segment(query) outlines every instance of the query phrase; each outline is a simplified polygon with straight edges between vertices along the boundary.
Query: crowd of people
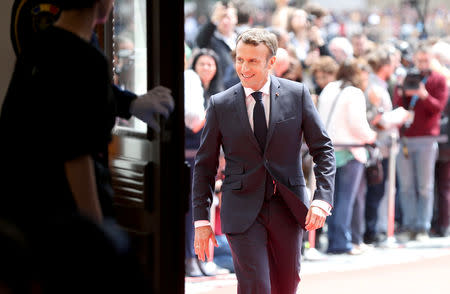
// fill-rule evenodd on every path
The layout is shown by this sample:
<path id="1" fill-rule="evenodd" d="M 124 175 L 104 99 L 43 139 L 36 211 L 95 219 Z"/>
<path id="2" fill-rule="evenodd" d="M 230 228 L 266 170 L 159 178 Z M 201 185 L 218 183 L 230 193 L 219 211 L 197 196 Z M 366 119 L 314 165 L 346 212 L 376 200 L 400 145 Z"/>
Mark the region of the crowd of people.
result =
<path id="1" fill-rule="evenodd" d="M 423 241 L 432 236 L 448 236 L 450 232 L 450 145 L 446 139 L 449 134 L 448 118 L 449 114 L 448 98 L 450 83 L 450 40 L 439 20 L 445 11 L 439 10 L 434 11 L 433 25 L 426 36 L 419 28 L 420 20 L 407 19 L 416 30 L 410 30 L 402 23 L 409 14 L 397 15 L 391 9 L 389 20 L 399 25 L 392 27 L 389 37 L 373 30 L 375 21 L 373 17 L 364 22 L 352 14 L 347 25 L 332 23 L 342 17 L 333 14 L 322 6 L 308 2 L 302 7 L 291 6 L 288 1 L 276 1 L 276 7 L 262 19 L 262 13 L 248 1 L 216 2 L 206 21 L 201 25 L 188 13 L 186 20 L 185 120 L 186 124 L 186 158 L 193 168 L 195 155 L 198 148 L 210 97 L 238 83 L 234 62 L 237 37 L 248 28 L 261 27 L 275 34 L 279 43 L 275 62 L 271 74 L 278 77 L 304 83 L 308 88 L 325 128 L 335 147 L 336 173 L 333 209 L 324 229 L 316 232 L 327 237 L 327 248 L 321 248 L 320 238 L 316 238 L 316 247 L 329 254 L 362 254 L 371 247 L 382 244 L 387 239 L 387 185 L 394 179 L 396 188 L 395 232 L 398 243 L 412 240 Z M 221 239 L 221 246 L 215 249 L 216 253 L 208 262 L 199 262 L 194 254 L 192 214 L 191 210 L 186 217 L 186 276 L 213 275 L 234 270 L 226 238 Z M 223 172 L 226 162 L 222 155 L 216 179 L 217 212 L 214 226 L 216 235 L 220 238 L 220 187 L 224 177 Z M 364 170 L 377 152 L 384 175 L 376 182 L 369 181 Z M 388 168 L 390 156 L 395 158 L 397 172 L 391 177 Z M 305 151 L 304 170 L 312 169 Z"/>

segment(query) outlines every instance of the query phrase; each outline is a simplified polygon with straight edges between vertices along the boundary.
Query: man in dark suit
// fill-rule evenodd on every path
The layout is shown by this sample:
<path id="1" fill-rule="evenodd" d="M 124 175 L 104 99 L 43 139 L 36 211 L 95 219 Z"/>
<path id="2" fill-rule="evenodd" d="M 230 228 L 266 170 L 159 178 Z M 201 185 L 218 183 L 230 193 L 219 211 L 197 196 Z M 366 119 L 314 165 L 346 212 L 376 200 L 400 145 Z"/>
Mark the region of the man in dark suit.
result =
<path id="1" fill-rule="evenodd" d="M 320 120 L 306 87 L 302 84 L 271 76 L 270 72 L 276 60 L 277 41 L 275 36 L 263 29 L 250 29 L 239 36 L 236 47 L 236 70 L 241 82 L 225 91 L 211 97 L 200 147 L 197 154 L 194 172 L 193 195 L 194 220 L 196 229 L 194 242 L 196 253 L 202 261 L 208 255 L 210 239 L 217 246 L 209 221 L 210 208 L 219 154 L 222 146 L 226 162 L 225 177 L 222 188 L 221 225 L 231 247 L 238 283 L 238 294 L 250 293 L 267 294 L 271 293 L 294 294 L 299 283 L 300 253 L 303 230 L 313 230 L 322 227 L 331 209 L 334 185 L 335 163 L 333 146 Z M 306 188 L 302 168 L 300 150 L 303 136 L 314 159 L 317 188 L 311 201 Z"/>

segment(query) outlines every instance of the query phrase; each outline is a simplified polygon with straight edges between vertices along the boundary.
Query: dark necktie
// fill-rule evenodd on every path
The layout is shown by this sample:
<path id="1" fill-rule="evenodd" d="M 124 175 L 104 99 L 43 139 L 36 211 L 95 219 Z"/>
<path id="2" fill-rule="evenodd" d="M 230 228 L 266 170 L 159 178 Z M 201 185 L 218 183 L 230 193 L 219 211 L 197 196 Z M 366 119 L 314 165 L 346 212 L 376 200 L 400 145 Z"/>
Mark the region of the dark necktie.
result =
<path id="1" fill-rule="evenodd" d="M 267 131 L 267 124 L 266 122 L 264 106 L 262 102 L 262 92 L 253 92 L 252 95 L 255 100 L 256 103 L 254 107 L 253 113 L 254 133 L 257 140 L 260 146 L 262 151 L 264 152 L 265 147 L 266 143 Z"/>
<path id="2" fill-rule="evenodd" d="M 254 133 L 263 153 L 265 148 L 267 135 L 267 124 L 266 122 L 264 106 L 262 102 L 262 92 L 253 92 L 252 95 L 256 103 L 254 107 L 253 113 Z M 273 181 L 268 171 L 266 171 L 265 199 L 269 199 L 273 195 L 274 189 Z"/>

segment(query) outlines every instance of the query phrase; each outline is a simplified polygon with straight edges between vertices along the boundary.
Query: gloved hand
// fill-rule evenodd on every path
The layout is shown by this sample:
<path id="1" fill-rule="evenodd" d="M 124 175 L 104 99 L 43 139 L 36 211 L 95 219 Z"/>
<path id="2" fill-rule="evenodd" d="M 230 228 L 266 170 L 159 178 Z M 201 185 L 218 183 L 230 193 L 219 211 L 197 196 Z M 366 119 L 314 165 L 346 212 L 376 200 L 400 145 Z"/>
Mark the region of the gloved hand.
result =
<path id="1" fill-rule="evenodd" d="M 156 86 L 145 94 L 139 96 L 131 103 L 130 108 L 130 113 L 141 120 L 148 124 L 151 128 L 157 132 L 161 131 L 160 130 L 160 126 L 156 120 L 155 114 L 160 114 L 167 118 L 174 108 L 174 102 L 173 98 L 171 94 L 171 90 L 163 86 Z"/>

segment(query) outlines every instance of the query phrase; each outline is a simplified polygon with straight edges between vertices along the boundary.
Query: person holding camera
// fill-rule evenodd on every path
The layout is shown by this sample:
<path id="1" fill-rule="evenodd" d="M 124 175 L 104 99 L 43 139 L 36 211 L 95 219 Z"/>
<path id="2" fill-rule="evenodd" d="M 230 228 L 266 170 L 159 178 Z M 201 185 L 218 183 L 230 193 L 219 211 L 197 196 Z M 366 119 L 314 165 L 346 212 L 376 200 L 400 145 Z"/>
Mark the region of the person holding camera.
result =
<path id="1" fill-rule="evenodd" d="M 320 28 L 313 23 L 315 18 L 312 14 L 308 14 L 304 9 L 296 9 L 289 15 L 287 29 L 289 36 L 289 42 L 295 49 L 295 55 L 301 62 L 304 69 L 308 67 L 321 56 L 327 56 L 331 55 L 325 42 L 321 34 Z"/>
<path id="2" fill-rule="evenodd" d="M 309 1 L 308 0 L 306 4 L 302 6 L 302 9 L 306 11 L 308 14 L 308 18 L 310 22 L 312 29 L 313 27 L 318 30 L 321 38 L 325 41 L 328 39 L 327 31 L 326 26 L 326 18 L 329 13 L 329 11 L 323 6 L 317 3 Z"/>
<path id="3" fill-rule="evenodd" d="M 406 76 L 402 84 L 396 87 L 394 94 L 394 103 L 410 111 L 412 119 L 400 128 L 401 148 L 397 160 L 397 170 L 398 176 L 400 205 L 402 212 L 402 230 L 396 237 L 401 243 L 413 239 L 421 241 L 428 239 L 428 233 L 430 229 L 433 209 L 435 164 L 438 150 L 436 139 L 440 132 L 439 121 L 447 100 L 448 92 L 445 77 L 431 69 L 430 62 L 432 58 L 431 48 L 425 44 L 420 44 L 416 50 L 413 59 L 415 67 Z"/>
<path id="4" fill-rule="evenodd" d="M 201 48 L 208 48 L 214 50 L 219 57 L 218 66 L 221 76 L 224 77 L 224 83 L 230 79 L 235 79 L 235 74 L 233 70 L 233 61 L 231 53 L 235 48 L 235 42 L 237 38 L 236 26 L 237 24 L 237 10 L 233 2 L 227 1 L 218 1 L 213 8 L 210 20 L 201 28 L 196 38 L 196 47 Z M 225 74 L 233 73 L 229 76 Z"/>

